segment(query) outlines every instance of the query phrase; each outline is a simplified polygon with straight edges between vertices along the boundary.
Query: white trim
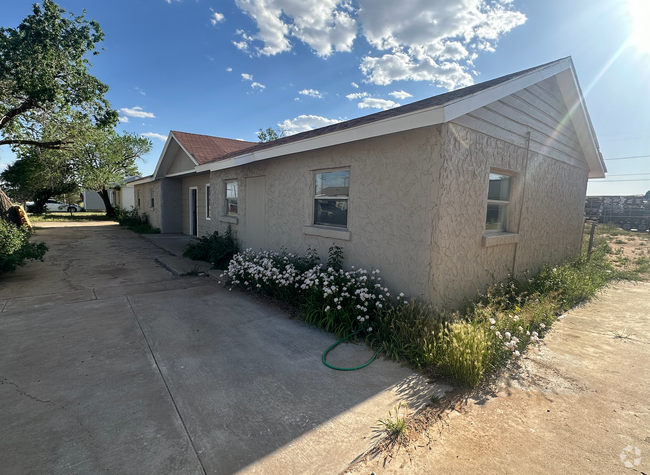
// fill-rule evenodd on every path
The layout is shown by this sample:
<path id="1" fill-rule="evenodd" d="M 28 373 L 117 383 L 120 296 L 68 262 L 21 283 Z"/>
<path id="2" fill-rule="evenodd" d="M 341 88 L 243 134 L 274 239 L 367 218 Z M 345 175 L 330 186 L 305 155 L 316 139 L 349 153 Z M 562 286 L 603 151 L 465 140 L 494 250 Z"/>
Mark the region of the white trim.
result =
<path id="1" fill-rule="evenodd" d="M 603 178 L 606 170 L 577 79 L 574 66 L 570 57 L 541 68 L 470 95 L 440 105 L 330 133 L 233 157 L 225 160 L 199 165 L 195 168 L 197 172 L 222 170 L 281 156 L 337 145 L 448 122 L 546 79 L 556 76 L 571 117 L 579 135 L 580 142 L 590 168 L 589 178 Z"/>
<path id="2" fill-rule="evenodd" d="M 211 187 L 210 183 L 205 184 L 205 200 L 206 216 L 206 220 L 211 220 L 211 218 L 208 212 L 210 209 L 211 202 L 209 202 L 210 189 Z"/>
<path id="3" fill-rule="evenodd" d="M 189 170 L 181 172 L 179 172 L 172 174 L 168 174 L 164 176 L 166 177 L 175 177 L 193 174 L 195 174 L 197 173 L 196 169 L 192 169 L 194 170 Z"/>
<path id="4" fill-rule="evenodd" d="M 156 167 L 152 176 L 158 178 L 159 169 L 167 152 L 167 150 L 172 139 L 176 142 L 179 147 L 185 152 L 190 159 L 195 165 L 195 167 L 199 165 L 192 155 L 185 149 L 181 143 L 175 136 L 171 130 L 170 133 L 156 165 Z M 176 176 L 174 175 L 164 175 L 167 176 Z"/>
<path id="5" fill-rule="evenodd" d="M 188 205 L 189 227 L 189 235 L 198 237 L 198 187 L 194 186 L 188 188 L 189 195 L 188 198 Z M 192 234 L 192 226 L 193 222 L 192 217 L 192 190 L 196 190 L 196 234 Z"/>

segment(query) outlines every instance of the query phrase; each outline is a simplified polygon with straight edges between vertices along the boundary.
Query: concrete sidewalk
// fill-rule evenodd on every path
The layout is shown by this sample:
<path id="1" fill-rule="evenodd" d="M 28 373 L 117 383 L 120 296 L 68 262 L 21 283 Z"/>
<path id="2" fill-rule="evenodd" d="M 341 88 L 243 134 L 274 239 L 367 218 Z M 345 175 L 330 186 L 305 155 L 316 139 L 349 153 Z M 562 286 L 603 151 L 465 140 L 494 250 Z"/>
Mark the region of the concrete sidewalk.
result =
<path id="1" fill-rule="evenodd" d="M 50 249 L 43 262 L 32 262 L 15 273 L 0 278 L 0 473 L 31 474 L 53 473 L 84 474 L 106 472 L 131 474 L 338 473 L 372 444 L 377 424 L 400 400 L 415 408 L 434 392 L 446 389 L 428 384 L 424 378 L 397 364 L 381 360 L 358 372 L 336 372 L 325 367 L 320 360 L 323 351 L 334 341 L 332 336 L 293 319 L 246 293 L 227 291 L 208 278 L 174 276 L 155 262 L 163 255 L 160 249 L 135 234 L 115 226 L 89 225 L 72 227 L 44 226 L 34 238 L 46 241 Z M 368 360 L 372 353 L 363 345 L 346 344 L 337 349 L 329 358 L 334 364 L 353 365 Z"/>

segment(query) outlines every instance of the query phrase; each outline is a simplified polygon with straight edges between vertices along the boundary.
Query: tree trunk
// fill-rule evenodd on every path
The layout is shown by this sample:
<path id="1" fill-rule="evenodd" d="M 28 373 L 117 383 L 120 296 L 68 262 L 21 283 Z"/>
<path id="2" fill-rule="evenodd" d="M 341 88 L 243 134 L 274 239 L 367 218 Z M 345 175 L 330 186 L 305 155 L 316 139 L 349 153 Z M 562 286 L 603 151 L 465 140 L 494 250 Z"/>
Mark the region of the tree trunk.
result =
<path id="1" fill-rule="evenodd" d="M 102 190 L 98 192 L 104 203 L 106 210 L 106 215 L 111 218 L 116 216 L 116 213 L 110 201 L 109 191 L 104 188 Z"/>
<path id="2" fill-rule="evenodd" d="M 20 223 L 18 215 L 13 205 L 2 189 L 0 187 L 0 217 L 5 221 L 10 222 L 20 227 Z"/>

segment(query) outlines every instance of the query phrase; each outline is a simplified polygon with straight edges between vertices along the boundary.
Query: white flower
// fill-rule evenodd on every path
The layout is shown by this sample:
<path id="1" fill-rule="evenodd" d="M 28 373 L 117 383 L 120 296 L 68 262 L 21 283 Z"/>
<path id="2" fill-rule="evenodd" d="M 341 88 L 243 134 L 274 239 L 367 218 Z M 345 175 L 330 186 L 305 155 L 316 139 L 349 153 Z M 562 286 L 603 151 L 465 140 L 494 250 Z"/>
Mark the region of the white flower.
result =
<path id="1" fill-rule="evenodd" d="M 372 327 L 369 327 L 368 330 L 370 333 L 372 331 Z"/>
<path id="2" fill-rule="evenodd" d="M 495 334 L 498 338 L 502 339 L 503 338 L 500 332 L 498 331 L 496 331 Z"/>
<path id="3" fill-rule="evenodd" d="M 519 332 L 523 332 L 523 328 L 520 326 L 519 325 L 518 330 Z"/>
<path id="4" fill-rule="evenodd" d="M 489 320 L 492 325 L 493 325 L 497 322 L 496 321 L 494 318 L 490 318 Z"/>
<path id="5" fill-rule="evenodd" d="M 330 310 L 330 306 L 326 306 L 325 311 L 326 312 L 328 312 Z"/>
<path id="6" fill-rule="evenodd" d="M 494 330 L 496 327 L 493 325 L 492 324 L 489 328 L 491 329 L 489 330 Z"/>
<path id="7" fill-rule="evenodd" d="M 511 336 L 510 332 L 505 332 L 505 336 L 508 340 L 509 338 L 510 340 Z"/>
<path id="8" fill-rule="evenodd" d="M 362 317 L 359 315 L 358 317 L 357 315 L 357 320 L 361 320 Z"/>
<path id="9" fill-rule="evenodd" d="M 404 297 L 404 295 L 405 294 L 401 293 L 400 292 L 399 297 Z"/>
<path id="10" fill-rule="evenodd" d="M 337 310 L 341 310 L 342 307 L 339 305 L 337 306 Z"/>
<path id="11" fill-rule="evenodd" d="M 526 335 L 529 336 L 530 336 L 530 331 L 526 331 Z"/>
<path id="12" fill-rule="evenodd" d="M 514 351 L 513 354 L 517 357 L 521 356 L 520 355 L 520 352 L 518 351 Z"/>
<path id="13" fill-rule="evenodd" d="M 540 328 L 545 329 L 546 327 L 544 323 L 541 323 L 540 326 Z"/>

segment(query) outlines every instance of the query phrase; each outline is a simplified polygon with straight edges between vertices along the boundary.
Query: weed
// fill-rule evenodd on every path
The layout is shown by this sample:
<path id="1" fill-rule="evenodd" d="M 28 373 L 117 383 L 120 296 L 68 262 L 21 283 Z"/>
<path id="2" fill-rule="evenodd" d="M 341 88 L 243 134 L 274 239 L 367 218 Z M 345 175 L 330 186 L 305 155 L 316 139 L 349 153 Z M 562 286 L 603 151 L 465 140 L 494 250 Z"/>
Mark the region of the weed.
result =
<path id="1" fill-rule="evenodd" d="M 430 399 L 433 404 L 437 404 L 440 403 L 441 399 L 441 397 L 440 396 L 436 394 L 432 394 L 430 397 Z"/>
<path id="2" fill-rule="evenodd" d="M 136 209 L 127 210 L 120 208 L 115 208 L 116 214 L 114 219 L 121 225 L 139 234 L 155 234 L 160 233 L 160 229 L 153 227 L 150 223 L 148 215 L 144 213 L 140 215 Z"/>
<path id="3" fill-rule="evenodd" d="M 627 241 L 625 241 L 621 239 L 618 239 L 614 241 L 614 244 L 619 244 L 619 245 L 623 244 L 627 244 Z"/>
<path id="4" fill-rule="evenodd" d="M 383 427 L 387 434 L 391 437 L 397 438 L 406 436 L 408 429 L 408 424 L 407 420 L 408 414 L 408 404 L 400 402 L 397 406 L 394 407 L 394 412 L 389 410 L 389 418 L 378 421 Z"/>
<path id="5" fill-rule="evenodd" d="M 619 339 L 630 340 L 631 338 L 634 334 L 628 334 L 626 329 L 622 330 L 618 330 L 614 331 L 611 332 L 614 338 Z"/>

